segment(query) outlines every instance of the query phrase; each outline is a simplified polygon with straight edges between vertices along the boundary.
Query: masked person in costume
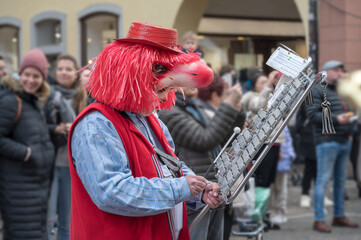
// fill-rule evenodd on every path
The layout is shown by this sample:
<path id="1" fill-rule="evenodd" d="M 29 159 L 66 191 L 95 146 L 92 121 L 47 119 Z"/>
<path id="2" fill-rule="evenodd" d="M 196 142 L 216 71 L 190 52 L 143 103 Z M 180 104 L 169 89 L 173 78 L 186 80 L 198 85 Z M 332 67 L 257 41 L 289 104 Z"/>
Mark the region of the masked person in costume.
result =
<path id="1" fill-rule="evenodd" d="M 159 109 L 170 109 L 175 101 L 174 89 L 181 87 L 204 87 L 213 80 L 213 71 L 202 63 L 196 53 L 184 54 L 177 47 L 177 33 L 175 29 L 165 28 L 133 21 L 126 38 L 116 40 L 106 46 L 96 59 L 91 71 L 87 88 L 96 101 L 83 110 L 73 124 L 69 134 L 69 156 L 72 185 L 71 238 L 76 240 L 87 239 L 155 239 L 190 239 L 185 206 L 186 201 L 199 208 L 204 202 L 214 208 L 221 204 L 218 183 L 207 183 L 205 178 L 196 175 L 182 162 L 177 159 L 174 153 L 174 144 L 167 128 L 152 112 Z"/>

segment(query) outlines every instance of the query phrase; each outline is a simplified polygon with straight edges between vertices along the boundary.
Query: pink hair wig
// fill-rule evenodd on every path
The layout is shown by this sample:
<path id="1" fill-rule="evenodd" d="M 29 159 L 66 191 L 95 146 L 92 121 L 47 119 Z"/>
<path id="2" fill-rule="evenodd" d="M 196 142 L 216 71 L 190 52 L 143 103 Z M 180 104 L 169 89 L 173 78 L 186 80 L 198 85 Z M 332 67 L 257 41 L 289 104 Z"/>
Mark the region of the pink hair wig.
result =
<path id="1" fill-rule="evenodd" d="M 153 72 L 153 66 L 157 64 L 165 65 L 168 69 L 178 64 L 187 64 L 193 62 L 199 61 L 199 57 L 196 53 L 184 54 L 144 45 L 129 43 L 122 43 L 115 41 L 106 46 L 98 56 L 94 62 L 87 87 L 93 98 L 118 110 L 124 110 L 137 113 L 151 112 L 158 109 L 171 109 L 175 101 L 175 96 L 174 91 L 169 92 L 165 101 L 160 101 L 157 95 L 156 85 L 160 84 L 160 80 Z"/>

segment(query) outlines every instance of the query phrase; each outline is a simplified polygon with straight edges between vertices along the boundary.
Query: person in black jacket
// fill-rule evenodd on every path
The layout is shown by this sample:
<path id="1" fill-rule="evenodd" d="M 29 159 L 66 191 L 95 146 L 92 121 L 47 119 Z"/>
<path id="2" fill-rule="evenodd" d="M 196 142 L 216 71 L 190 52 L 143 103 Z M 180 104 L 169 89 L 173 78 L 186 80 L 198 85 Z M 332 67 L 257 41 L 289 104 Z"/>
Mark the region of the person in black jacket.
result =
<path id="1" fill-rule="evenodd" d="M 7 71 L 5 62 L 2 56 L 0 54 L 0 85 L 1 83 L 3 75 L 4 77 L 7 73 Z M 1 214 L 0 212 L 0 231 L 4 230 L 3 229 L 3 224 Z"/>
<path id="2" fill-rule="evenodd" d="M 331 232 L 331 228 L 325 223 L 324 206 L 324 198 L 327 185 L 333 175 L 333 189 L 334 211 L 334 218 L 332 224 L 333 226 L 350 227 L 358 227 L 357 223 L 352 222 L 345 217 L 344 208 L 345 183 L 347 175 L 347 166 L 349 159 L 351 147 L 351 136 L 352 126 L 349 120 L 348 108 L 345 102 L 341 99 L 336 91 L 336 84 L 341 79 L 343 72 L 343 63 L 336 61 L 329 61 L 324 64 L 323 70 L 327 71 L 327 98 L 330 103 L 331 117 L 336 133 L 334 134 L 322 134 L 322 124 L 323 114 L 321 104 L 324 100 L 324 94 L 321 85 L 315 86 L 312 91 L 314 105 L 307 107 L 307 115 L 313 125 L 313 133 L 316 145 L 317 167 L 317 173 L 314 194 L 314 203 L 315 221 L 313 226 L 314 230 L 322 232 Z"/>
<path id="3" fill-rule="evenodd" d="M 231 88 L 227 96 L 220 105 L 218 110 L 210 121 L 206 114 L 194 100 L 197 96 L 198 90 L 194 88 L 183 88 L 186 99 L 184 99 L 182 94 L 177 94 L 176 106 L 169 111 L 163 110 L 159 112 L 159 117 L 167 126 L 175 143 L 175 151 L 180 160 L 184 161 L 197 175 L 204 175 L 208 168 L 214 160 L 214 151 L 224 140 L 227 134 L 232 128 L 238 112 L 241 108 L 241 101 L 242 94 L 240 85 L 239 84 Z M 223 240 L 223 231 L 224 209 L 215 209 L 207 213 L 190 233 L 192 239 L 197 239 L 201 240 L 212 239 Z M 200 211 L 198 205 L 193 208 L 195 209 L 187 208 L 188 221 L 190 224 Z M 211 181 L 216 181 L 215 172 L 213 169 L 210 173 L 207 179 Z"/>
<path id="4" fill-rule="evenodd" d="M 45 80 L 47 76 L 47 61 L 40 49 L 34 49 L 25 56 L 19 68 L 20 84 L 14 79 L 3 79 L 3 86 L 0 91 L 0 207 L 4 222 L 4 240 L 27 239 L 46 239 L 46 226 L 47 204 L 50 186 L 51 172 L 53 164 L 54 148 L 51 142 L 42 107 L 43 103 L 49 92 L 49 87 Z"/>
<path id="5" fill-rule="evenodd" d="M 214 117 L 218 110 L 225 97 L 228 90 L 228 84 L 224 81 L 222 77 L 216 76 L 211 84 L 206 87 L 198 89 L 198 98 L 196 99 L 196 103 L 203 107 L 209 121 Z M 232 135 L 234 127 L 239 127 L 241 130 L 245 126 L 246 114 L 243 107 L 238 113 L 236 119 L 234 120 L 233 127 L 226 136 L 224 143 L 222 143 L 212 152 L 215 158 L 223 146 Z M 231 231 L 233 222 L 233 209 L 232 204 L 225 205 L 224 218 L 224 240 L 228 240 L 230 236 Z"/>
<path id="6" fill-rule="evenodd" d="M 296 119 L 296 131 L 299 137 L 299 145 L 298 158 L 303 159 L 305 164 L 303 175 L 302 184 L 302 195 L 300 201 L 300 207 L 311 207 L 311 199 L 309 195 L 309 191 L 311 187 L 311 182 L 316 179 L 317 165 L 315 146 L 313 137 L 312 124 L 307 117 L 306 110 L 306 105 L 302 104 L 297 114 Z"/>

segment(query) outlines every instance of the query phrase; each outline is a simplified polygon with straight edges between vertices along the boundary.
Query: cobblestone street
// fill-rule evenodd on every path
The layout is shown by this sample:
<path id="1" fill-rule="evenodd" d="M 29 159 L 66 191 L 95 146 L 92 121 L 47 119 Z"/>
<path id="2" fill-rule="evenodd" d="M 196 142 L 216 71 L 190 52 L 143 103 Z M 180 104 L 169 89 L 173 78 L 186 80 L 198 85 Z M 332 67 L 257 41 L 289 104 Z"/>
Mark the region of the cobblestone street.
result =
<path id="1" fill-rule="evenodd" d="M 323 233 L 319 233 L 311 229 L 314 221 L 314 216 L 312 208 L 301 208 L 300 205 L 301 187 L 290 185 L 289 181 L 288 196 L 288 215 L 287 213 L 288 222 L 282 225 L 280 230 L 271 230 L 263 234 L 264 240 L 341 240 L 361 240 L 361 228 L 353 229 L 348 228 L 332 227 L 332 234 Z M 358 191 L 356 187 L 355 181 L 348 179 L 346 185 L 346 192 L 350 200 L 345 201 L 345 206 L 346 216 L 351 220 L 358 223 L 361 227 L 361 198 L 358 198 Z M 326 223 L 331 225 L 333 214 L 333 207 L 327 207 Z M 232 236 L 231 240 L 245 239 L 247 238 Z M 331 192 L 327 196 L 332 199 Z M 331 182 L 328 186 L 332 186 Z"/>
<path id="2" fill-rule="evenodd" d="M 299 203 L 301 192 L 301 186 L 294 186 L 289 183 L 288 210 L 288 222 L 282 225 L 280 230 L 271 230 L 263 234 L 264 240 L 361 240 L 361 228 L 356 229 L 332 227 L 332 233 L 330 234 L 319 233 L 312 230 L 313 220 L 314 222 L 314 216 L 312 208 L 300 208 Z M 346 190 L 349 200 L 345 201 L 346 216 L 357 223 L 361 226 L 361 200 L 358 196 L 356 185 L 353 180 L 348 179 L 346 185 Z M 330 225 L 332 221 L 333 213 L 333 207 L 327 207 L 326 223 Z M 231 236 L 231 240 L 236 240 L 247 239 L 243 237 Z M 330 192 L 328 195 L 331 200 L 332 198 Z M 2 232 L 0 232 L 0 239 L 2 239 Z M 56 240 L 55 236 L 52 240 Z M 331 186 L 332 182 L 328 185 Z M 234 228 L 236 230 L 235 225 Z"/>

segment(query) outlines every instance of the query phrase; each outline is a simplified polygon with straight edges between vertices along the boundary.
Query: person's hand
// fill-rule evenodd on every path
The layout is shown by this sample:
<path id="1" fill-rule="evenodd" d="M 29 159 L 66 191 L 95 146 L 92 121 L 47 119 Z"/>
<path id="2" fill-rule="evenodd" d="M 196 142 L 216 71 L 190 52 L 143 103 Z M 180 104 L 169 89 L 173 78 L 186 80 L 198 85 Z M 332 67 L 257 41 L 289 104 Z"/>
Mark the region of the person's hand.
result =
<path id="1" fill-rule="evenodd" d="M 242 128 L 243 129 L 247 128 L 249 124 L 249 123 L 248 119 L 246 119 Z"/>
<path id="2" fill-rule="evenodd" d="M 202 198 L 203 202 L 210 206 L 212 209 L 216 208 L 222 203 L 222 199 L 219 192 L 219 185 L 216 183 L 210 183 L 206 185 Z"/>
<path id="3" fill-rule="evenodd" d="M 54 131 L 56 132 L 54 133 L 65 135 L 67 132 L 66 128 L 67 130 L 67 128 L 65 124 L 63 123 L 59 123 L 61 124 L 57 125 Z"/>
<path id="4" fill-rule="evenodd" d="M 72 125 L 71 123 L 66 123 L 65 126 L 67 134 L 69 132 Z"/>
<path id="5" fill-rule="evenodd" d="M 339 114 L 337 117 L 337 120 L 339 124 L 344 125 L 349 123 L 350 115 L 349 117 L 348 113 L 341 113 L 343 114 Z"/>
<path id="6" fill-rule="evenodd" d="M 239 83 L 230 88 L 229 89 L 226 95 L 226 97 L 224 101 L 224 103 L 226 103 L 237 109 L 239 112 L 241 109 L 241 108 L 242 90 L 242 89 Z"/>
<path id="7" fill-rule="evenodd" d="M 274 89 L 277 84 L 279 79 L 278 80 L 277 76 L 279 72 L 277 71 L 272 71 L 268 76 L 267 87 L 268 87 L 273 90 L 274 90 Z"/>
<path id="8" fill-rule="evenodd" d="M 191 195 L 192 197 L 196 196 L 202 192 L 206 186 L 207 182 L 205 178 L 201 176 L 189 175 L 185 177 L 188 183 L 190 189 Z"/>

